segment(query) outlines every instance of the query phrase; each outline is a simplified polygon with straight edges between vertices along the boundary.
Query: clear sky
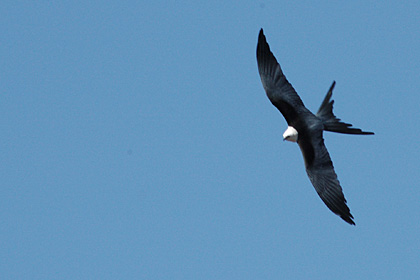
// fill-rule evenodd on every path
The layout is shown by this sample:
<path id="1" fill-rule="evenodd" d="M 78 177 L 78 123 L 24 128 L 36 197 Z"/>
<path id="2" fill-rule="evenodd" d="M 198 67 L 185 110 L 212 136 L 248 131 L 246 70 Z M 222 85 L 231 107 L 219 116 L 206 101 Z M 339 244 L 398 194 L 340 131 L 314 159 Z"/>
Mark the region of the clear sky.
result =
<path id="1" fill-rule="evenodd" d="M 0 274 L 2 279 L 420 279 L 420 167 L 420 5 L 418 1 L 319 1 L 230 1 L 3 1 L 0 10 L 0 150 L 0 245 Z M 255 53 L 258 33 L 261 26 L 284 72 L 310 110 L 316 111 L 333 80 L 337 81 L 334 93 L 336 116 L 363 129 L 376 132 L 376 136 L 353 136 L 325 133 L 324 137 L 356 224 L 351 226 L 329 211 L 319 198 L 306 175 L 301 154 L 296 144 L 282 141 L 282 135 L 287 126 L 283 117 L 267 99 L 258 74 Z"/>

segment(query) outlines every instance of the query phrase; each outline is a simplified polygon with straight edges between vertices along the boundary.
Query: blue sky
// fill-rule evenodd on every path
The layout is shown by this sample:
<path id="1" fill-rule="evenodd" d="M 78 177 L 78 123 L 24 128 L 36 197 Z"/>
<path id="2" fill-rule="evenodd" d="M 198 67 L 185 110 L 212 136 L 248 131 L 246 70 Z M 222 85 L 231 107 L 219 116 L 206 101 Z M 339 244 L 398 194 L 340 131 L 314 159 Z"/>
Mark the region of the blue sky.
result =
<path id="1" fill-rule="evenodd" d="M 147 1 L 133 2 L 78 1 L 64 2 L 4 1 L 0 8 L 0 85 L 1 168 L 0 209 L 0 268 L 2 279 L 418 279 L 420 275 L 420 182 L 419 178 L 420 96 L 420 5 L 417 1 L 353 2 L 321 1 L 315 5 L 310 1 Z M 316 111 L 333 80 L 338 81 L 334 93 L 336 116 L 377 135 L 362 137 L 325 133 L 325 140 L 357 226 L 351 227 L 329 211 L 316 194 L 305 173 L 301 154 L 296 144 L 281 141 L 287 125 L 282 116 L 268 101 L 258 75 L 255 54 L 258 33 L 261 26 L 284 72 L 310 110 Z"/>

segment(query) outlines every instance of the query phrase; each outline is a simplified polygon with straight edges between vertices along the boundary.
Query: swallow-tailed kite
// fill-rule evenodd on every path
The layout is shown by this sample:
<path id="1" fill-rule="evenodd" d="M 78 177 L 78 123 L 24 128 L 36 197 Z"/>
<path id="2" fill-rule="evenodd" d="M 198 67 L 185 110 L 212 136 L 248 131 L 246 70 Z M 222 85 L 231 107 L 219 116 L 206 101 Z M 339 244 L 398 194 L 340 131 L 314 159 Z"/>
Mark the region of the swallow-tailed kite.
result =
<path id="1" fill-rule="evenodd" d="M 331 98 L 335 82 L 333 82 L 316 115 L 315 115 L 306 108 L 298 95 L 283 73 L 279 64 L 270 49 L 262 29 L 259 34 L 257 49 L 257 58 L 258 68 L 262 83 L 268 97 L 271 102 L 282 114 L 287 122 L 288 127 L 283 136 L 284 139 L 292 142 L 297 142 L 303 155 L 307 174 L 317 193 L 329 209 L 348 223 L 354 225 L 353 217 L 348 207 L 330 157 L 325 145 L 324 146 L 323 131 L 325 130 L 339 133 L 369 135 L 375 133 L 362 131 L 361 129 L 353 128 L 351 124 L 342 122 L 332 113 L 334 101 Z"/>

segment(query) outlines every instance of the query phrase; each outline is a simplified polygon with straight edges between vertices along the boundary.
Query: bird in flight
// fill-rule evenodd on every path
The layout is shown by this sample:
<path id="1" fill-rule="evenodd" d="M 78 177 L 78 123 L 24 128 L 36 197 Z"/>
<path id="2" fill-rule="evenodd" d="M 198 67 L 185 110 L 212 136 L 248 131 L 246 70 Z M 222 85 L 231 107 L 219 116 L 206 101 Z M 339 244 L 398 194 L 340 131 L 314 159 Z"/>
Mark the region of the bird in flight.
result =
<path id="1" fill-rule="evenodd" d="M 328 131 L 347 134 L 370 135 L 375 134 L 372 132 L 366 132 L 354 127 L 350 124 L 342 122 L 332 113 L 334 100 L 331 100 L 333 90 L 335 85 L 335 81 L 333 82 L 322 103 L 317 113 L 315 115 L 306 108 L 295 90 L 285 77 L 279 64 L 270 49 L 262 29 L 261 28 L 258 39 L 257 52 L 257 61 L 259 73 L 263 86 L 270 101 L 283 115 L 288 125 L 288 127 L 283 135 L 284 140 L 296 142 L 299 146 L 303 156 L 307 174 L 311 182 L 321 199 L 331 211 L 338 215 L 349 224 L 354 225 L 353 217 L 348 206 L 328 152 L 323 140 L 323 130 Z"/>

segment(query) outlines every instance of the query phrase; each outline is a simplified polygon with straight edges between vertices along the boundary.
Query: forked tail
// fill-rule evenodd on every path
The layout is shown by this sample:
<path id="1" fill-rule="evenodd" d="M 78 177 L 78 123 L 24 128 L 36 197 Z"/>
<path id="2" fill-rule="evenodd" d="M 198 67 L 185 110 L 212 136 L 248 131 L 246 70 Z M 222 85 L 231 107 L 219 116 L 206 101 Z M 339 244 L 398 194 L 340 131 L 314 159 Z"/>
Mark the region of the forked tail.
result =
<path id="1" fill-rule="evenodd" d="M 370 135 L 375 134 L 372 132 L 365 132 L 358 128 L 353 128 L 351 124 L 345 123 L 343 122 L 333 114 L 333 108 L 334 100 L 331 100 L 333 90 L 335 85 L 335 80 L 333 82 L 319 109 L 316 115 L 318 117 L 321 119 L 324 125 L 324 130 L 334 132 L 347 134 L 351 134 Z"/>

